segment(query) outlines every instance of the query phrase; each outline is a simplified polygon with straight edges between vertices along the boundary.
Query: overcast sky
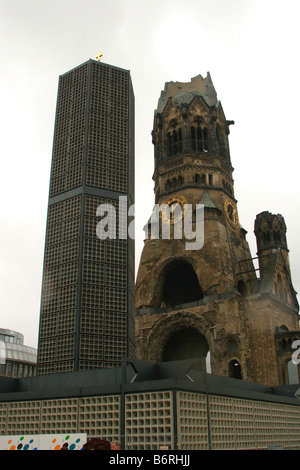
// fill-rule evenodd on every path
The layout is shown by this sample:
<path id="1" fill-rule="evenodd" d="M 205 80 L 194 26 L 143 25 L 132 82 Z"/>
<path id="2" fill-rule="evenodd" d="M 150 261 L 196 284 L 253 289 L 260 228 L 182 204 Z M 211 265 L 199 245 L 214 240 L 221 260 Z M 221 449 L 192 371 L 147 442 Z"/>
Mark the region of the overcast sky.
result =
<path id="1" fill-rule="evenodd" d="M 24 334 L 26 345 L 37 346 L 43 258 L 53 134 L 58 80 L 58 76 L 102 52 L 103 62 L 130 70 L 134 87 L 136 106 L 136 268 L 139 262 L 143 241 L 143 226 L 149 217 L 154 202 L 153 185 L 153 149 L 151 138 L 154 108 L 166 81 L 188 82 L 193 76 L 210 74 L 227 119 L 236 121 L 231 127 L 230 146 L 240 222 L 247 231 L 252 256 L 256 256 L 256 245 L 253 229 L 256 215 L 265 210 L 284 215 L 288 230 L 287 234 L 294 288 L 300 292 L 299 156 L 299 89 L 300 77 L 299 52 L 299 0 L 116 0 L 0 0 L 0 85 L 1 111 L 0 140 L 1 144 L 0 273 L 0 327 L 16 330 Z"/>

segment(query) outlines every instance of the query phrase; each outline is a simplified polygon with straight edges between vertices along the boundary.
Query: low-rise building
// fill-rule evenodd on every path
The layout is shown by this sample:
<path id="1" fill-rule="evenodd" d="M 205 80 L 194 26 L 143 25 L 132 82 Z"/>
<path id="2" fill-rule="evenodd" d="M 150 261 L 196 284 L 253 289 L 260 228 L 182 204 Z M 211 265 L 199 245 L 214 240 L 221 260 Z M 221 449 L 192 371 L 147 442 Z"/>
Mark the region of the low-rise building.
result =
<path id="1" fill-rule="evenodd" d="M 37 350 L 32 347 L 24 345 L 24 337 L 21 333 L 7 329 L 0 328 L 0 376 L 15 377 L 26 377 L 36 375 Z"/>

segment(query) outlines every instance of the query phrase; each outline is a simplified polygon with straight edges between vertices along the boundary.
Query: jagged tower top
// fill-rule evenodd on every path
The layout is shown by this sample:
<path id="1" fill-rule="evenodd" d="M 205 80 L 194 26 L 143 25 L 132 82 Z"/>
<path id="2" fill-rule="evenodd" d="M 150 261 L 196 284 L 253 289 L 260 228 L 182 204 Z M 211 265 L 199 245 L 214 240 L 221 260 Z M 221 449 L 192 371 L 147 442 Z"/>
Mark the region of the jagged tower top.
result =
<path id="1" fill-rule="evenodd" d="M 218 103 L 217 95 L 209 72 L 207 72 L 207 76 L 204 78 L 199 74 L 198 76 L 191 78 L 191 82 L 166 82 L 165 85 L 164 90 L 162 90 L 155 113 L 162 113 L 170 97 L 173 97 L 178 104 L 187 104 L 191 102 L 195 95 L 199 95 L 203 97 L 209 106 L 216 106 Z"/>

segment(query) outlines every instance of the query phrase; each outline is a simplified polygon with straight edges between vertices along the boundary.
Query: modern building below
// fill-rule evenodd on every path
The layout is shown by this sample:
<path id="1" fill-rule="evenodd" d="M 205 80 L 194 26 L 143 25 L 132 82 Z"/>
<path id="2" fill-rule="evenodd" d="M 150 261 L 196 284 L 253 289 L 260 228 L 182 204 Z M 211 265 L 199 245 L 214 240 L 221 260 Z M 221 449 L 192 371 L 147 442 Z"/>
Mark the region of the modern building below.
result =
<path id="1" fill-rule="evenodd" d="M 299 385 L 274 387 L 203 373 L 199 369 L 197 360 L 156 363 L 127 358 L 121 367 L 73 373 L 48 375 L 16 379 L 4 377 L 0 379 L 0 436 L 29 436 L 86 433 L 88 439 L 95 437 L 121 443 L 123 450 L 164 450 L 168 449 L 189 450 L 218 450 L 229 449 L 236 450 L 277 448 L 300 449 L 300 403 L 295 395 Z"/>
<path id="2" fill-rule="evenodd" d="M 37 351 L 35 348 L 24 345 L 24 336 L 20 333 L 7 329 L 0 328 L 0 376 L 13 377 L 17 378 L 20 377 L 28 377 L 36 374 Z"/>

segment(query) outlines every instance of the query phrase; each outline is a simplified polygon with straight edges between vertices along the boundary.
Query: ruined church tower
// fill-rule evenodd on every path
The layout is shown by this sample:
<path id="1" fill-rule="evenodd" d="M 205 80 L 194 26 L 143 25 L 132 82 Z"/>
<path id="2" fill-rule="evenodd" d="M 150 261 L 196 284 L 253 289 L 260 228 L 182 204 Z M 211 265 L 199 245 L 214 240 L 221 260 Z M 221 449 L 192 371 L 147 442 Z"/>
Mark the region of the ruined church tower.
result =
<path id="1" fill-rule="evenodd" d="M 169 82 L 161 93 L 154 115 L 153 138 L 155 163 L 154 176 L 155 207 L 144 229 L 146 234 L 136 284 L 136 342 L 138 358 L 153 361 L 170 361 L 180 359 L 200 358 L 208 370 L 214 374 L 274 385 L 289 382 L 288 364 L 291 358 L 291 340 L 300 337 L 296 294 L 292 286 L 286 237 L 286 227 L 283 217 L 264 212 L 258 215 L 255 224 L 258 249 L 259 270 L 255 269 L 244 230 L 239 221 L 228 138 L 231 121 L 227 120 L 209 74 L 204 79 L 200 74 L 187 83 Z M 198 232 L 204 236 L 200 243 L 192 244 L 186 233 L 193 233 L 196 241 Z M 202 222 L 205 231 L 199 230 Z M 288 346 L 283 352 L 285 342 Z"/>

